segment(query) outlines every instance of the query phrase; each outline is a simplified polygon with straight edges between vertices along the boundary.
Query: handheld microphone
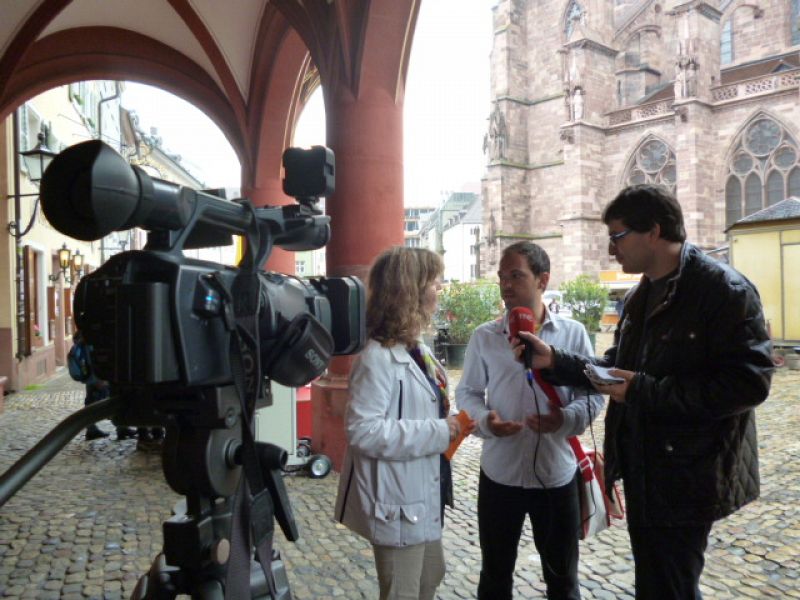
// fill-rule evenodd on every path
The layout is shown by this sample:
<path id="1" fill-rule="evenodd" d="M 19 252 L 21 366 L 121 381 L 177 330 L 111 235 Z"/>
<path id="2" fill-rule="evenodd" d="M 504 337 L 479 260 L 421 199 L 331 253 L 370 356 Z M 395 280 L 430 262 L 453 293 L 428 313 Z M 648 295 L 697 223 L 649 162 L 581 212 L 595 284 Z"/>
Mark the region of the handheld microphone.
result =
<path id="1" fill-rule="evenodd" d="M 510 338 L 518 337 L 520 331 L 535 333 L 536 327 L 535 319 L 532 310 L 526 307 L 515 307 L 510 310 L 508 318 Z M 520 338 L 524 345 L 523 360 L 526 369 L 532 369 L 533 350 L 531 343 L 524 339 Z"/>

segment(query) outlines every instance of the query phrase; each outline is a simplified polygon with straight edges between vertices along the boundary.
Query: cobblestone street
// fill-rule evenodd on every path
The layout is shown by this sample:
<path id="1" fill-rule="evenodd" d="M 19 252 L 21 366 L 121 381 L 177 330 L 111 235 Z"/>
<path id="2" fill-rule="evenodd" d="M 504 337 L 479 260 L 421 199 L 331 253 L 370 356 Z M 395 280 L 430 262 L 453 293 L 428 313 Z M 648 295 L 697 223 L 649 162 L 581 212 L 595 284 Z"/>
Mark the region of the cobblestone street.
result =
<path id="1" fill-rule="evenodd" d="M 0 510 L 0 597 L 45 599 L 126 598 L 161 546 L 161 525 L 178 497 L 164 482 L 158 453 L 137 451 L 135 440 L 116 441 L 112 436 L 87 443 L 82 435 L 75 439 Z M 762 484 L 761 499 L 713 527 L 701 589 L 707 599 L 752 598 L 800 598 L 800 442 L 795 432 L 800 426 L 800 371 L 777 370 L 771 396 L 758 411 Z M 286 561 L 294 597 L 298 600 L 377 598 L 377 587 L 369 545 L 331 520 L 338 478 L 336 474 L 317 480 L 298 474 L 285 477 L 302 537 L 296 544 L 287 543 L 278 535 L 277 543 Z M 477 480 L 480 442 L 469 438 L 454 459 L 456 509 L 448 512 L 444 540 L 448 572 L 439 594 L 439 599 L 474 598 L 480 565 L 476 513 Z M 7 396 L 5 412 L 0 415 L 0 471 L 4 471 L 60 420 L 82 405 L 83 390 L 63 373 L 38 390 Z M 581 580 L 584 599 L 633 599 L 633 568 L 625 526 L 618 524 L 581 544 Z M 542 598 L 544 588 L 528 525 L 517 565 L 515 591 L 516 598 Z M 597 446 L 602 441 L 602 415 L 593 430 Z M 105 421 L 101 426 L 111 432 L 114 426 Z M 593 445 L 589 434 L 583 437 L 585 445 Z"/>

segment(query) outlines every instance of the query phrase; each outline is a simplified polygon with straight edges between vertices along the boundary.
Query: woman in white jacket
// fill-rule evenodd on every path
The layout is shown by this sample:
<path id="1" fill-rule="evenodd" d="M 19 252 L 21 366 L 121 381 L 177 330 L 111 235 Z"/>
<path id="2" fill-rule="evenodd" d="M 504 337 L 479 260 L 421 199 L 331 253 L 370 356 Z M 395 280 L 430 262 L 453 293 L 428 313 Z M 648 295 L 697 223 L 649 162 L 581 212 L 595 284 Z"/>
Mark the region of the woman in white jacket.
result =
<path id="1" fill-rule="evenodd" d="M 350 400 L 345 418 L 348 447 L 340 478 L 335 514 L 337 520 L 372 543 L 379 583 L 381 599 L 432 599 L 445 571 L 441 538 L 444 503 L 452 504 L 452 482 L 448 463 L 441 455 L 460 431 L 458 421 L 449 412 L 446 374 L 428 348 L 418 339 L 434 313 L 443 270 L 442 259 L 427 249 L 394 247 L 379 256 L 371 269 L 368 282 L 367 329 L 369 341 L 352 368 L 350 380 Z"/>

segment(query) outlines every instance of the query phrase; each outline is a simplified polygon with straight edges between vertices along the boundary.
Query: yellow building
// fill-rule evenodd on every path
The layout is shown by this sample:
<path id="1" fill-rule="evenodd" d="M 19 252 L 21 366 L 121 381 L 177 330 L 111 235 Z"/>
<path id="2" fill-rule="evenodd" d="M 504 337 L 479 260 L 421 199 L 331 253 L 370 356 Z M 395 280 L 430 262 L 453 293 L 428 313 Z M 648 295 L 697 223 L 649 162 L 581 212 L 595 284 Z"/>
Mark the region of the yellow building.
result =
<path id="1" fill-rule="evenodd" d="M 790 197 L 739 220 L 727 230 L 730 246 L 730 261 L 733 266 L 751 280 L 759 290 L 773 341 L 778 345 L 792 346 L 800 344 L 800 198 Z"/>

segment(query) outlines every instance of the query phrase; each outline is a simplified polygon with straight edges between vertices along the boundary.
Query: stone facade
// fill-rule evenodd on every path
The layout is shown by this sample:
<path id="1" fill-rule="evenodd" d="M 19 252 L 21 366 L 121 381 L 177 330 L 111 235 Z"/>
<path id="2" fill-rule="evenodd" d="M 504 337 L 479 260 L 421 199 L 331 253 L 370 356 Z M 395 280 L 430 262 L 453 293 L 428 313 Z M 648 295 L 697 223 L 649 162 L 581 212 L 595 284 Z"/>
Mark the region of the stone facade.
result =
<path id="1" fill-rule="evenodd" d="M 769 195 L 767 180 L 776 160 L 787 165 L 780 175 L 786 196 L 800 180 L 800 45 L 793 45 L 792 6 L 798 0 L 692 0 L 688 2 L 669 0 L 499 0 L 494 9 L 494 44 L 491 59 L 492 104 L 485 148 L 488 166 L 482 187 L 484 238 L 481 250 L 482 273 L 495 273 L 502 248 L 522 238 L 538 242 L 551 254 L 553 287 L 577 275 L 616 267 L 607 253 L 606 229 L 600 219 L 603 206 L 626 184 L 643 181 L 663 184 L 675 192 L 684 210 L 689 239 L 708 250 L 725 244 L 725 230 L 741 201 L 741 216 L 751 213 L 758 199 L 755 180 L 745 173 L 730 184 L 738 147 L 771 135 L 759 156 L 753 153 L 763 207 L 774 202 L 777 191 Z M 724 24 L 731 21 L 732 58 L 721 65 L 720 41 Z M 794 164 L 789 160 L 797 148 Z"/>

